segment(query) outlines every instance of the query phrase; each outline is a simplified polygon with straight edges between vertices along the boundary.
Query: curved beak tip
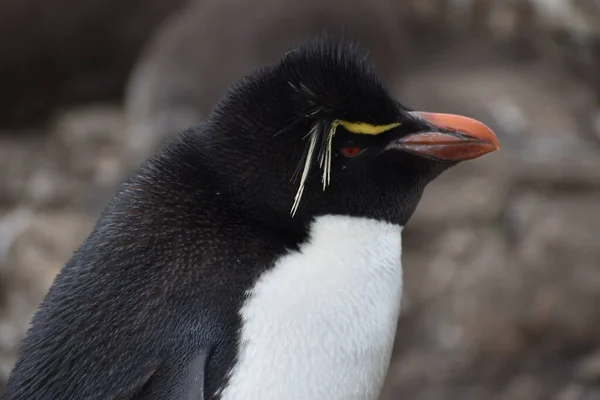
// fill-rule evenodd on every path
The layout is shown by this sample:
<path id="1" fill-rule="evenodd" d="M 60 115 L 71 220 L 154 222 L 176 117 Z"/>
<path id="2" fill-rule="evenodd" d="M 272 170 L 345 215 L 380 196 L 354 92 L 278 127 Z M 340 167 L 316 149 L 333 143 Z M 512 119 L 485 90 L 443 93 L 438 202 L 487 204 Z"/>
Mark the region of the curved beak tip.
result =
<path id="1" fill-rule="evenodd" d="M 452 161 L 462 161 L 477 158 L 501 148 L 498 139 L 490 128 L 481 122 L 471 118 L 459 115 L 423 112 L 411 112 L 412 115 L 425 121 L 437 129 L 433 131 L 415 133 L 400 140 L 400 148 L 413 152 L 440 159 Z"/>

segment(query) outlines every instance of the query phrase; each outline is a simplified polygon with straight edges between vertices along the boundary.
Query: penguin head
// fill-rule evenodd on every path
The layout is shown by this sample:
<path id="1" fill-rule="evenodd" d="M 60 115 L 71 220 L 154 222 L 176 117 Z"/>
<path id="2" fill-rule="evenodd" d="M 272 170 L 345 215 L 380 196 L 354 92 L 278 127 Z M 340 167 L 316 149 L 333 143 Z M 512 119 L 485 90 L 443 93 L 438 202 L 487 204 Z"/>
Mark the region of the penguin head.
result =
<path id="1" fill-rule="evenodd" d="M 288 52 L 277 65 L 263 68 L 237 82 L 213 111 L 209 119 L 210 133 L 205 145 L 227 186 L 248 209 L 259 210 L 292 225 L 297 223 L 306 224 L 316 217 L 331 214 L 365 217 L 405 225 L 415 210 L 426 185 L 447 169 L 460 162 L 476 158 L 500 148 L 495 134 L 482 123 L 464 116 L 414 111 L 397 101 L 376 74 L 373 67 L 351 42 L 330 41 L 321 37 L 309 41 Z"/>

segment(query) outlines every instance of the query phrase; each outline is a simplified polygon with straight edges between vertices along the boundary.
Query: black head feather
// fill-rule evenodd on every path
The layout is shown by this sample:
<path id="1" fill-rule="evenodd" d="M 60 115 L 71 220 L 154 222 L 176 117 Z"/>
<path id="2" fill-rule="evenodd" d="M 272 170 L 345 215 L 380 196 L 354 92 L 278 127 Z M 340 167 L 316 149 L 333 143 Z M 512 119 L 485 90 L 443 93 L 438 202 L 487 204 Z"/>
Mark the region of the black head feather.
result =
<path id="1" fill-rule="evenodd" d="M 411 117 L 408 109 L 399 103 L 375 72 L 366 55 L 359 52 L 357 44 L 351 41 L 337 40 L 322 34 L 288 51 L 278 64 L 263 68 L 237 82 L 212 112 L 208 125 L 209 135 L 204 137 L 202 145 L 213 159 L 223 179 L 249 209 L 268 210 L 269 218 L 290 226 L 305 225 L 314 216 L 325 213 L 337 213 L 359 215 L 405 223 L 414 210 L 425 184 L 448 166 L 408 154 L 383 152 L 384 146 L 392 140 L 422 128 L 423 123 Z M 380 135 L 356 135 L 337 124 L 337 120 L 378 126 L 396 124 L 401 126 Z M 341 157 L 338 150 L 345 146 L 358 146 L 367 150 L 352 159 Z M 335 135 L 331 147 L 331 171 L 323 171 L 329 136 L 335 124 Z M 295 211 L 295 200 L 299 190 L 303 190 L 301 201 Z M 305 182 L 300 181 L 305 168 L 310 168 Z M 324 174 L 331 177 L 328 185 L 323 184 Z M 313 151 L 309 151 L 312 139 L 316 140 Z"/>

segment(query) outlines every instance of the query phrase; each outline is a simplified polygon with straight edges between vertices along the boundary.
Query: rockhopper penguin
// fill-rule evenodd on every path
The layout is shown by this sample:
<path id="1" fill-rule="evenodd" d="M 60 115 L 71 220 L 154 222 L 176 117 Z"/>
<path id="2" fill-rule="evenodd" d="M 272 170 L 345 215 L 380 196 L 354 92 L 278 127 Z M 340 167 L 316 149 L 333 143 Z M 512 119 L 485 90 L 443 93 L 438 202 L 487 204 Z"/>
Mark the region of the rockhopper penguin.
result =
<path id="1" fill-rule="evenodd" d="M 92 233 L 62 269 L 37 312 L 7 386 L 5 400 L 213 399 L 230 400 L 375 400 L 379 396 L 389 363 L 402 296 L 401 231 L 415 210 L 425 186 L 445 170 L 461 161 L 475 158 L 499 148 L 494 133 L 482 123 L 460 116 L 411 111 L 396 101 L 374 73 L 366 59 L 347 43 L 315 38 L 288 52 L 278 64 L 258 70 L 237 83 L 214 109 L 206 124 L 190 129 L 146 163 L 126 181 L 104 211 Z"/>

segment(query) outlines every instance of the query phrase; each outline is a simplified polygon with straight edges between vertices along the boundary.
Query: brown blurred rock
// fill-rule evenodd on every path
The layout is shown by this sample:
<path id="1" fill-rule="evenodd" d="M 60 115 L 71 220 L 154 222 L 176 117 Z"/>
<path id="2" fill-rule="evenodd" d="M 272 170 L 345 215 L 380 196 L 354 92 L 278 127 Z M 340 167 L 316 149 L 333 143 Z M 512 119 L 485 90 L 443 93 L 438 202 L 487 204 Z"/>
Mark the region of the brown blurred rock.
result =
<path id="1" fill-rule="evenodd" d="M 115 187 L 125 176 L 126 154 L 122 153 L 123 143 L 127 141 L 123 113 L 114 107 L 91 106 L 83 109 L 74 109 L 64 113 L 57 114 L 45 135 L 29 135 L 20 138 L 14 135 L 0 136 L 0 205 L 24 205 L 32 207 L 48 207 L 83 206 L 90 207 L 97 211 L 108 199 Z"/>
<path id="2" fill-rule="evenodd" d="M 32 316 L 55 276 L 68 258 L 91 229 L 93 220 L 89 215 L 72 211 L 46 212 L 35 212 L 26 208 L 18 208 L 13 210 L 0 212 L 0 372 L 0 389 L 6 380 Z"/>
<path id="3" fill-rule="evenodd" d="M 566 398 L 593 398 L 597 361 L 595 356 L 576 361 L 599 345 L 600 317 L 596 306 L 600 301 L 600 250 L 596 233 L 600 228 L 600 189 L 593 180 L 586 186 L 551 185 L 552 176 L 542 174 L 545 186 L 523 186 L 520 179 L 530 164 L 513 162 L 511 169 L 498 167 L 512 159 L 500 154 L 459 167 L 442 177 L 428 188 L 414 218 L 405 231 L 404 248 L 405 284 L 405 301 L 399 328 L 395 362 L 388 378 L 388 393 L 383 399 L 407 398 L 414 399 L 559 399 L 559 392 Z M 563 386 L 575 384 L 576 376 L 586 383 L 579 390 L 558 390 Z M 559 173 L 555 181 L 565 181 Z M 535 175 L 530 175 L 529 182 L 535 182 Z"/>
<path id="4" fill-rule="evenodd" d="M 526 54 L 534 53 L 539 57 L 555 62 L 564 66 L 578 77 L 583 77 L 600 95 L 600 74 L 597 69 L 600 64 L 600 26 L 597 22 L 600 18 L 600 4 L 595 0 L 463 0 L 459 1 L 445 0 L 408 0 L 414 13 L 420 20 L 423 25 L 428 24 L 432 27 L 442 27 L 471 37 L 475 32 L 489 34 L 498 40 L 512 43 L 517 46 Z"/>
<path id="5" fill-rule="evenodd" d="M 115 108 L 94 106 L 62 112 L 55 117 L 52 125 L 44 135 L 14 135 L 0 137 L 0 392 L 16 357 L 19 346 L 31 317 L 56 274 L 90 231 L 98 214 L 127 172 L 124 160 L 127 156 L 120 153 L 126 140 L 123 113 Z"/>
<path id="6" fill-rule="evenodd" d="M 597 351 L 582 360 L 580 364 L 577 367 L 576 374 L 579 379 L 585 382 L 592 383 L 600 386 L 600 350 Z"/>
<path id="7" fill-rule="evenodd" d="M 0 128 L 29 125 L 46 117 L 60 105 L 86 101 L 117 99 L 120 95 L 131 68 L 147 38 L 164 19 L 188 0 L 57 0 L 53 1 L 33 0 L 3 0 L 0 5 L 0 86 L 3 92 L 0 101 Z"/>

